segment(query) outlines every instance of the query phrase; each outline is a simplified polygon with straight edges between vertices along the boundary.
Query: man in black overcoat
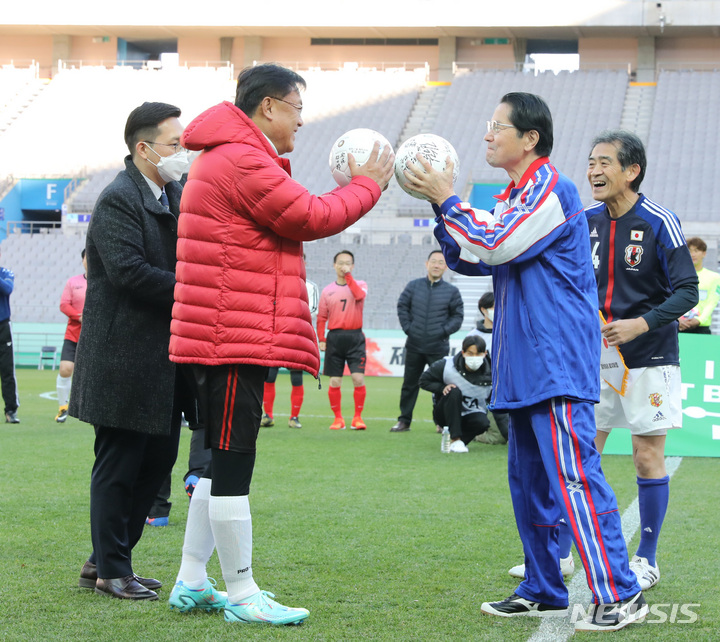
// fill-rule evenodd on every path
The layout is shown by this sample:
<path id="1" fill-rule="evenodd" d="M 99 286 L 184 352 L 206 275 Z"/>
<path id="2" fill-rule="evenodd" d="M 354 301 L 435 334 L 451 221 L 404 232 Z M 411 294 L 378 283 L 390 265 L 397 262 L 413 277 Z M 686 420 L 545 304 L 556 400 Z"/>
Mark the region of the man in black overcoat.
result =
<path id="1" fill-rule="evenodd" d="M 95 460 L 91 476 L 90 516 L 93 553 L 82 568 L 79 585 L 121 599 L 156 599 L 160 581 L 134 575 L 131 551 L 142 535 L 145 519 L 162 482 L 172 469 L 177 453 L 181 420 L 181 403 L 189 398 L 180 369 L 168 359 L 168 350 L 175 278 L 177 223 L 182 188 L 178 181 L 187 168 L 187 152 L 179 146 L 182 131 L 179 108 L 163 103 L 145 103 L 129 114 L 124 137 L 131 154 L 125 158 L 125 168 L 99 196 L 89 225 L 87 237 L 88 286 L 72 386 L 69 414 L 95 426 Z"/>

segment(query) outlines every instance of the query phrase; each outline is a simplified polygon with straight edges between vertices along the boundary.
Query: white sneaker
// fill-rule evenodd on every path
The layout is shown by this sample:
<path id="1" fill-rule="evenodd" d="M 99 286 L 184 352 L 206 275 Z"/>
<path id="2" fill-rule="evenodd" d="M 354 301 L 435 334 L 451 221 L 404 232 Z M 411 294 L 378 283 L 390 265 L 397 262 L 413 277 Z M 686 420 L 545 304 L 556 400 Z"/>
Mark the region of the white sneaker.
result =
<path id="1" fill-rule="evenodd" d="M 643 591 L 648 589 L 656 585 L 660 578 L 660 574 L 659 567 L 650 565 L 648 559 L 637 555 L 634 555 L 629 564 L 631 571 L 635 573 L 640 587 Z"/>
<path id="2" fill-rule="evenodd" d="M 449 452 L 454 453 L 468 453 L 469 450 L 462 440 L 458 440 L 451 443 L 449 448 Z"/>
<path id="3" fill-rule="evenodd" d="M 571 553 L 568 557 L 560 559 L 560 567 L 563 577 L 567 578 L 573 576 L 575 569 L 574 560 Z M 511 576 L 521 579 L 525 579 L 525 565 L 521 564 L 511 568 L 508 572 Z"/>
<path id="4" fill-rule="evenodd" d="M 570 577 L 574 574 L 575 568 L 574 559 L 571 553 L 568 557 L 560 559 L 560 569 L 562 574 L 564 578 Z"/>

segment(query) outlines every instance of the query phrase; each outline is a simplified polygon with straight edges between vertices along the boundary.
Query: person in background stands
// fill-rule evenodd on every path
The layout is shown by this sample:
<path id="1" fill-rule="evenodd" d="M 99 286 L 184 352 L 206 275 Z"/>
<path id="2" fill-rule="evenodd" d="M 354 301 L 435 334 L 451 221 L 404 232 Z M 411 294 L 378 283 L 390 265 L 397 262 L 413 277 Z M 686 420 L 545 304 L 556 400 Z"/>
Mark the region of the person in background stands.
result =
<path id="1" fill-rule="evenodd" d="M 438 360 L 422 373 L 420 380 L 420 387 L 434 394 L 433 420 L 439 425 L 449 427 L 451 441 L 449 452 L 454 453 L 469 453 L 467 446 L 475 437 L 483 433 L 488 429 L 487 404 L 491 390 L 491 365 L 487 354 L 485 340 L 479 335 L 468 336 L 463 340 L 461 352 Z"/>
<path id="2" fill-rule="evenodd" d="M 441 250 L 433 250 L 429 255 L 425 265 L 427 276 L 409 281 L 398 300 L 397 311 L 401 326 L 407 336 L 404 357 L 404 375 L 400 399 L 400 415 L 397 422 L 389 431 L 394 432 L 406 432 L 410 430 L 414 408 L 418 397 L 420 377 L 426 365 L 430 365 L 449 354 L 449 337 L 462 327 L 464 312 L 463 302 L 459 289 L 441 278 L 448 268 Z"/>
<path id="3" fill-rule="evenodd" d="M 0 267 L 0 378 L 5 410 L 5 422 L 15 424 L 20 423 L 17 413 L 19 402 L 15 372 L 14 349 L 10 318 L 11 312 L 9 298 L 14 288 L 14 273 L 5 267 Z"/>
<path id="4" fill-rule="evenodd" d="M 302 428 L 299 416 L 304 399 L 303 370 L 290 370 L 291 390 L 291 408 L 288 427 L 298 429 Z M 268 369 L 268 375 L 265 382 L 264 389 L 263 404 L 264 412 L 260 426 L 265 427 L 274 426 L 273 410 L 275 398 L 275 383 L 279 369 L 275 367 Z M 317 315 L 320 293 L 318 285 L 310 280 L 306 280 L 306 285 L 311 316 Z M 305 254 L 302 258 L 305 262 Z"/>
<path id="5" fill-rule="evenodd" d="M 494 295 L 492 291 L 488 291 L 481 296 L 478 302 L 478 309 L 483 318 L 477 321 L 476 328 L 470 331 L 467 336 L 471 336 L 477 334 L 481 335 L 486 341 L 488 354 L 492 360 L 492 334 L 494 314 Z M 494 445 L 507 443 L 508 439 L 508 432 L 509 416 L 507 412 L 492 410 L 491 415 L 495 423 L 496 428 L 491 424 L 487 431 L 479 435 L 475 440 L 479 442 Z"/>
<path id="6" fill-rule="evenodd" d="M 341 407 L 341 386 L 346 361 L 350 371 L 354 389 L 354 412 L 351 426 L 351 430 L 365 430 L 366 426 L 361 416 L 365 404 L 366 390 L 364 379 L 366 360 L 366 339 L 362 330 L 364 302 L 368 291 L 367 284 L 354 278 L 352 272 L 354 265 L 354 256 L 350 251 L 344 250 L 335 254 L 334 263 L 337 279 L 323 289 L 320 299 L 317 321 L 317 333 L 320 351 L 325 351 L 324 374 L 330 378 L 328 393 L 331 408 L 335 418 L 330 427 L 331 431 L 346 429 Z M 326 340 L 326 323 L 328 331 Z"/>
<path id="7" fill-rule="evenodd" d="M 707 244 L 699 237 L 688 238 L 687 243 L 699 281 L 699 302 L 691 311 L 679 318 L 679 330 L 686 333 L 705 334 L 711 334 L 711 328 L 713 312 L 720 301 L 720 274 L 703 267 L 703 263 L 707 253 Z"/>
<path id="8" fill-rule="evenodd" d="M 190 499 L 192 499 L 195 489 L 200 479 L 211 464 L 211 449 L 205 446 L 205 428 L 203 423 L 199 425 L 190 425 L 191 433 L 191 438 L 188 462 L 188 470 L 184 476 L 184 489 Z"/>
<path id="9" fill-rule="evenodd" d="M 205 447 L 205 430 L 198 411 L 198 416 L 190 418 L 190 421 L 186 422 L 191 432 L 191 439 L 188 458 L 188 469 L 184 477 L 184 490 L 191 499 L 197 483 L 211 461 L 211 450 Z M 172 506 L 171 497 L 171 491 L 172 473 L 170 473 L 163 482 L 156 498 L 148 513 L 146 524 L 153 527 L 164 527 L 170 525 L 169 518 Z"/>
<path id="10" fill-rule="evenodd" d="M 488 353 L 492 354 L 492 334 L 494 315 L 494 295 L 492 291 L 488 291 L 483 294 L 478 301 L 478 309 L 482 318 L 476 322 L 476 328 L 468 332 L 468 336 L 474 334 L 481 334 L 486 341 Z"/>
<path id="11" fill-rule="evenodd" d="M 81 258 L 85 273 L 72 276 L 66 283 L 61 296 L 60 310 L 68 317 L 68 321 L 61 354 L 61 358 L 56 385 L 59 408 L 54 421 L 64 424 L 68 415 L 68 406 L 78 339 L 80 334 L 83 310 L 87 287 L 87 262 L 85 258 L 86 251 L 83 247 L 81 254 Z"/>

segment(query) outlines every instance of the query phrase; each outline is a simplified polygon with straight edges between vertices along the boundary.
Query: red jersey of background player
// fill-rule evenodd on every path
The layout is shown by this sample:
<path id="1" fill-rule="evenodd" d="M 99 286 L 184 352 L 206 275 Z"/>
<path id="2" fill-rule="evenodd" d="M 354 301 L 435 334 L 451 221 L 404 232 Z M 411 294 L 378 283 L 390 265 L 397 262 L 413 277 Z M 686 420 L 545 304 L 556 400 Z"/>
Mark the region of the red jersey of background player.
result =
<path id="1" fill-rule="evenodd" d="M 350 272 L 345 274 L 347 285 L 340 285 L 336 282 L 331 283 L 323 289 L 320 299 L 317 320 L 317 332 L 319 342 L 324 342 L 326 334 L 326 321 L 328 330 L 342 329 L 346 330 L 361 329 L 363 321 L 363 307 L 368 288 L 366 282 L 359 280 L 355 280 Z"/>
<path id="2" fill-rule="evenodd" d="M 87 279 L 84 273 L 72 277 L 67 281 L 61 296 L 60 310 L 68 317 L 68 322 L 64 338 L 76 343 L 78 342 L 81 328 L 81 321 L 84 305 L 87 287 Z"/>

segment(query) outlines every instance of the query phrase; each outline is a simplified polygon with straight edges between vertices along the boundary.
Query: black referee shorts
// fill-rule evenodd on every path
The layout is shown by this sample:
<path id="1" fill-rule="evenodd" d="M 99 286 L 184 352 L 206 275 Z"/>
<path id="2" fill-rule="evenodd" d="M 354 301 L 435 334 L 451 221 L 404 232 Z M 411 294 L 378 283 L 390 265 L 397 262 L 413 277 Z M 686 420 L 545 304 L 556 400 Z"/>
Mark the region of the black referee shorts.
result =
<path id="1" fill-rule="evenodd" d="M 326 347 L 323 374 L 330 377 L 339 377 L 343 375 L 344 367 L 346 362 L 351 373 L 364 373 L 366 362 L 366 339 L 361 329 L 355 330 L 332 330 L 328 332 L 326 339 Z"/>
<path id="2" fill-rule="evenodd" d="M 61 361 L 69 361 L 73 363 L 75 362 L 75 358 L 77 346 L 77 342 L 68 339 L 64 339 L 61 354 Z"/>
<path id="3" fill-rule="evenodd" d="M 240 364 L 217 366 L 194 365 L 193 370 L 197 384 L 197 392 L 201 416 L 205 417 L 205 447 L 241 453 L 255 453 L 262 412 L 263 390 L 268 368 L 264 366 Z"/>

